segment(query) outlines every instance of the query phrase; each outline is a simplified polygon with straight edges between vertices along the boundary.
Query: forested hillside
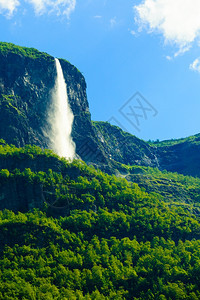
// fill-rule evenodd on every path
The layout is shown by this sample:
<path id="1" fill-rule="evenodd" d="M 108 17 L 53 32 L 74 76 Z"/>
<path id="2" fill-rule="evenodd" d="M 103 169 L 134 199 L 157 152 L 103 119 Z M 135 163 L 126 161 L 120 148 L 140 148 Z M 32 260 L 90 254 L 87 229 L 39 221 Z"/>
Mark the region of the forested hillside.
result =
<path id="1" fill-rule="evenodd" d="M 84 77 L 78 69 L 67 61 L 63 59 L 59 59 L 67 89 L 69 104 L 74 115 L 74 120 L 72 128 L 72 138 L 76 145 L 76 151 L 77 157 L 82 159 L 89 164 L 91 164 L 110 174 L 117 174 L 120 168 L 118 164 L 135 165 L 157 168 L 162 171 L 165 170 L 182 174 L 200 177 L 200 164 L 197 163 L 200 159 L 200 139 L 199 135 L 193 136 L 183 139 L 150 143 L 140 139 L 133 135 L 124 131 L 118 127 L 112 125 L 107 122 L 92 122 L 87 97 L 87 85 Z M 0 42 L 0 138 L 3 138 L 8 143 L 20 147 L 27 145 L 27 144 L 36 145 L 42 148 L 50 148 L 51 143 L 51 139 L 49 135 L 49 123 L 48 121 L 49 109 L 52 103 L 52 94 L 57 76 L 55 61 L 54 57 L 46 53 L 30 48 L 18 46 L 11 43 Z"/>
<path id="2" fill-rule="evenodd" d="M 0 43 L 0 137 L 6 140 L 0 139 L 0 300 L 48 300 L 115 299 L 146 300 L 200 299 L 200 179 L 185 175 L 200 176 L 199 153 L 199 135 L 184 139 L 159 142 L 146 142 L 106 122 L 92 122 L 87 100 L 85 79 L 78 69 L 65 60 L 60 59 L 69 98 L 69 103 L 74 114 L 72 137 L 76 145 L 77 160 L 69 161 L 44 148 L 49 145 L 47 130 L 47 117 L 56 75 L 54 57 L 31 48 L 25 48 L 6 43 Z"/>
<path id="3" fill-rule="evenodd" d="M 93 127 L 95 128 L 97 137 L 102 144 L 106 155 L 110 158 L 112 163 L 117 162 L 124 164 L 136 165 L 150 167 L 156 167 L 162 171 L 166 170 L 170 172 L 177 172 L 184 175 L 196 176 L 200 177 L 200 164 L 198 163 L 200 159 L 199 152 L 200 154 L 200 134 L 186 138 L 162 141 L 148 142 L 140 139 L 116 126 L 114 126 L 107 122 L 93 122 Z"/>
<path id="4" fill-rule="evenodd" d="M 200 179 L 141 167 L 121 166 L 129 178 L 129 182 L 124 178 L 111 176 L 86 165 L 83 161 L 76 160 L 71 163 L 58 157 L 49 150 L 42 150 L 34 145 L 18 148 L 1 141 L 0 150 L 0 184 L 1 188 L 0 201 L 1 209 L 6 208 L 0 214 L 0 299 L 12 300 L 19 299 L 123 299 L 200 299 L 200 246 L 199 197 Z M 160 187 L 165 183 L 165 191 Z"/>

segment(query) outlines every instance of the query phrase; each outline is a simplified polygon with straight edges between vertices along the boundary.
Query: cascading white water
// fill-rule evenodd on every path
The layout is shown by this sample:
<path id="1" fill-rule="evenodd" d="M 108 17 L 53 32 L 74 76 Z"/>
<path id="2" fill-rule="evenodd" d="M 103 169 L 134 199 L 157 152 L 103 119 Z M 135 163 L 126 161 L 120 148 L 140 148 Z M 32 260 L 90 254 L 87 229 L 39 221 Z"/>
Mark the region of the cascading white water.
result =
<path id="1" fill-rule="evenodd" d="M 49 136 L 51 144 L 50 146 L 59 156 L 67 158 L 72 160 L 75 155 L 75 144 L 72 139 L 71 134 L 73 122 L 74 117 L 68 101 L 67 89 L 65 81 L 63 74 L 62 68 L 58 59 L 55 59 L 57 73 L 57 77 L 54 89 L 52 93 L 52 104 L 49 113 L 48 119 L 50 127 L 51 127 Z"/>

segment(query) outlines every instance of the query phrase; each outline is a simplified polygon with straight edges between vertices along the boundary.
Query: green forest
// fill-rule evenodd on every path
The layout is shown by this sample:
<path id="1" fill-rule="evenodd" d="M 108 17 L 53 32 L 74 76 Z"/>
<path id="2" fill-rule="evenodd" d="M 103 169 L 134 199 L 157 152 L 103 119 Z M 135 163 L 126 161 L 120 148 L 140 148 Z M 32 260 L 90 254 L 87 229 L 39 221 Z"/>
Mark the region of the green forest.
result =
<path id="1" fill-rule="evenodd" d="M 200 179 L 143 167 L 129 166 L 121 166 L 128 170 L 131 176 L 141 176 L 138 184 L 134 181 L 106 174 L 92 166 L 87 166 L 83 161 L 77 160 L 71 162 L 59 157 L 49 150 L 42 150 L 38 147 L 28 145 L 23 148 L 18 148 L 1 140 L 0 151 L 0 184 L 1 188 L 0 201 L 7 209 L 0 210 L 0 299 L 9 300 L 33 300 L 68 299 L 72 300 L 91 299 L 132 299 L 136 300 L 151 299 L 168 300 L 179 299 L 200 299 L 200 245 L 199 198 Z M 29 206 L 24 205 L 20 210 L 10 209 L 9 205 L 15 207 L 16 198 L 8 198 L 13 187 L 17 194 L 21 188 L 28 191 L 24 200 Z M 40 189 L 41 193 L 35 194 L 31 192 L 30 186 Z M 149 187 L 152 191 L 147 191 L 145 187 L 146 179 Z M 176 185 L 179 189 L 170 189 L 170 185 Z M 165 194 L 159 186 L 163 186 L 165 181 Z M 181 197 L 181 191 L 185 196 Z"/>
<path id="2" fill-rule="evenodd" d="M 15 45 L 16 44 L 10 43 L 0 42 L 0 52 L 4 54 L 12 53 L 20 55 L 25 57 L 29 57 L 33 59 L 40 58 L 49 59 L 53 59 L 49 54 L 42 52 L 41 52 L 34 48 L 23 47 Z"/>

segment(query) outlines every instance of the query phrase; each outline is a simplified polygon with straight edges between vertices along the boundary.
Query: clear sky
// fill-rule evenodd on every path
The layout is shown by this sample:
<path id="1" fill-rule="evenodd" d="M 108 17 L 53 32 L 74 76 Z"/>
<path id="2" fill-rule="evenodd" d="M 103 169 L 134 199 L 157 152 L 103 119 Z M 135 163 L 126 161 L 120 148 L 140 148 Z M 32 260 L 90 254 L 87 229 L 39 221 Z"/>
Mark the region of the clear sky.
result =
<path id="1" fill-rule="evenodd" d="M 93 120 L 107 121 L 111 119 L 113 124 L 121 124 L 123 128 L 135 135 L 146 140 L 177 138 L 189 136 L 200 132 L 200 12 L 200 0 L 194 0 L 63 0 L 0 0 L 0 40 L 17 44 L 23 46 L 33 47 L 57 57 L 61 57 L 67 59 L 79 69 L 86 78 L 88 99 Z M 135 96 L 136 91 L 140 93 Z"/>

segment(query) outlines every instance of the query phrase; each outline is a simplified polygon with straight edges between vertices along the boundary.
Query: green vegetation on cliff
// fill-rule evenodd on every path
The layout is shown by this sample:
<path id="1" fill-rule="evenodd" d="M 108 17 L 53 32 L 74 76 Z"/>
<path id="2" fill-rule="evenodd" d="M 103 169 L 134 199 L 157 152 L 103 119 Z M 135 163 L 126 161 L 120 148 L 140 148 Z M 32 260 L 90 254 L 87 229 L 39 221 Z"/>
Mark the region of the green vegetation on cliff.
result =
<path id="1" fill-rule="evenodd" d="M 200 177 L 199 152 L 199 135 L 175 141 L 167 141 L 150 144 L 106 122 L 91 122 L 86 94 L 86 84 L 84 78 L 74 67 L 64 60 L 60 60 L 68 87 L 70 104 L 75 115 L 73 137 L 80 155 L 86 161 L 118 176 L 105 174 L 80 160 L 68 161 L 55 155 L 52 151 L 25 144 L 36 144 L 44 147 L 48 144 L 43 132 L 47 109 L 49 107 L 50 93 L 55 83 L 56 69 L 52 56 L 32 48 L 25 48 L 6 43 L 0 43 L 1 82 L 0 101 L 1 137 L 16 145 L 8 145 L 4 140 L 0 139 L 0 299 L 10 300 L 91 299 L 169 300 L 178 299 L 200 299 L 200 179 L 164 171 L 168 170 Z M 84 148 L 90 152 L 84 154 Z M 19 149 L 17 146 L 27 145 Z"/>
<path id="2" fill-rule="evenodd" d="M 0 53 L 5 54 L 12 53 L 27 57 L 35 59 L 38 58 L 48 59 L 52 59 L 53 60 L 54 58 L 48 54 L 44 52 L 41 52 L 36 49 L 32 48 L 18 46 L 14 44 L 10 43 L 2 42 L 0 42 Z"/>
<path id="3" fill-rule="evenodd" d="M 58 157 L 49 150 L 42 150 L 38 147 L 28 145 L 24 148 L 18 148 L 7 144 L 1 139 L 0 152 L 0 203 L 13 206 L 16 199 L 20 199 L 20 186 L 26 195 L 23 201 L 21 212 L 13 212 L 7 209 L 0 212 L 0 299 L 12 300 L 23 299 L 75 299 L 132 299 L 136 300 L 151 299 L 200 299 L 200 221 L 199 209 L 194 210 L 194 204 L 198 208 L 200 179 L 169 173 L 163 173 L 156 169 L 134 166 L 130 167 L 122 166 L 129 176 L 151 176 L 147 186 L 152 186 L 152 192 L 146 192 L 144 188 L 123 178 L 108 175 L 92 167 L 88 167 L 84 162 L 76 160 L 71 163 Z M 171 200 L 170 193 L 163 195 L 154 192 L 155 186 L 159 184 L 158 180 L 168 182 L 173 181 L 190 197 L 189 203 L 172 189 L 172 195 L 176 201 Z M 8 197 L 13 189 L 15 197 Z"/>
<path id="4" fill-rule="evenodd" d="M 18 97 L 11 95 L 0 95 L 0 109 L 7 113 L 9 115 L 15 116 L 20 118 L 22 115 L 25 119 L 26 118 L 25 113 L 23 109 L 24 108 L 18 107 L 17 108 L 17 104 L 19 107 L 19 102 L 22 100 Z"/>
<path id="5" fill-rule="evenodd" d="M 147 142 L 151 145 L 154 145 L 158 147 L 169 146 L 171 146 L 187 142 L 189 142 L 193 144 L 200 144 L 200 134 L 195 134 L 197 135 L 190 136 L 186 138 L 174 139 L 167 140 L 161 141 L 151 141 Z"/>
<path id="6" fill-rule="evenodd" d="M 155 192 L 163 196 L 164 201 L 168 203 L 176 202 L 180 205 L 188 205 L 192 204 L 193 208 L 198 207 L 200 199 L 200 178 L 197 177 L 195 178 L 191 176 L 185 176 L 181 174 L 174 172 L 161 171 L 157 168 L 146 167 L 142 166 L 128 166 L 121 164 L 116 164 L 116 168 L 123 174 L 118 174 L 130 181 L 137 183 L 141 188 L 145 188 L 146 192 Z"/>
<path id="7" fill-rule="evenodd" d="M 200 164 L 196 163 L 200 160 L 200 134 L 183 139 L 163 141 L 161 142 L 146 142 L 124 131 L 118 127 L 112 125 L 107 122 L 93 122 L 93 126 L 96 132 L 99 142 L 102 143 L 105 152 L 113 164 L 120 163 L 128 165 L 135 165 L 158 168 L 163 171 L 164 170 L 172 172 L 177 172 L 184 175 L 190 175 L 196 177 L 196 176 L 200 177 Z"/>
<path id="8" fill-rule="evenodd" d="M 144 141 L 129 133 L 122 130 L 122 129 L 107 122 L 100 122 L 92 121 L 93 127 L 94 127 L 100 142 L 103 144 L 104 150 L 109 157 L 113 160 L 125 164 L 132 164 L 130 165 L 137 164 L 145 165 L 158 166 L 155 160 L 155 156 L 152 152 L 151 147 Z"/>

